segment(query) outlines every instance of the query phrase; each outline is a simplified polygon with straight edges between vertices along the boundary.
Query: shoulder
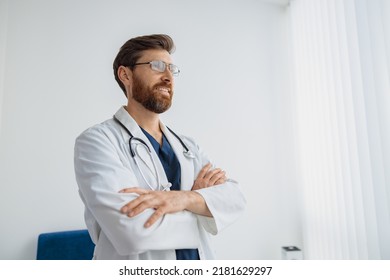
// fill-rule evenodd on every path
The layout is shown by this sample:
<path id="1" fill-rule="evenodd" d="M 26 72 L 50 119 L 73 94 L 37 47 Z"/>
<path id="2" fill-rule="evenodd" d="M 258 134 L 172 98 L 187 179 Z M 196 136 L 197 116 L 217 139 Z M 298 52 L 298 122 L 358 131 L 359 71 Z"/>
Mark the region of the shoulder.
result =
<path id="1" fill-rule="evenodd" d="M 83 131 L 76 139 L 76 144 L 83 141 L 88 140 L 99 139 L 103 140 L 104 139 L 108 140 L 111 139 L 117 139 L 120 135 L 120 129 L 117 123 L 112 119 L 109 119 L 101 123 L 95 125 Z"/>

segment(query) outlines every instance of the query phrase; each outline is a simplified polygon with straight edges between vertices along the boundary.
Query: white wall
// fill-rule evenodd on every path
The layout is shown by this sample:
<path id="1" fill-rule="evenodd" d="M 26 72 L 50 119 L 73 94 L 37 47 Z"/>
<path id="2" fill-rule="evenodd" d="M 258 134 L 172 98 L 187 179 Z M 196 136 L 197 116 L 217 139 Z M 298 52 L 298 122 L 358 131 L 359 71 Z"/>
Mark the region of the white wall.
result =
<path id="1" fill-rule="evenodd" d="M 1 115 L 0 164 L 0 259 L 34 259 L 38 233 L 84 228 L 83 206 L 78 196 L 73 169 L 73 146 L 75 137 L 89 126 L 109 118 L 126 100 L 112 77 L 112 62 L 120 46 L 132 36 L 155 33 L 167 33 L 173 37 L 178 48 L 174 56 L 175 63 L 181 67 L 181 76 L 177 78 L 174 107 L 162 117 L 175 131 L 194 137 L 220 166 L 240 182 L 248 201 L 247 212 L 239 221 L 214 239 L 219 259 L 279 259 L 281 245 L 302 245 L 298 206 L 295 196 L 296 183 L 292 152 L 289 97 L 287 17 L 286 9 L 269 1 L 240 0 L 160 1 L 156 0 L 138 1 L 117 0 L 113 1 L 75 0 L 63 1 L 35 0 L 8 1 L 7 37 L 5 42 L 6 58 L 4 73 L 4 94 Z"/>
<path id="2" fill-rule="evenodd" d="M 0 136 L 1 134 L 1 125 L 2 109 L 4 90 L 4 80 L 5 60 L 5 53 L 6 41 L 8 14 L 8 0 L 0 0 Z"/>

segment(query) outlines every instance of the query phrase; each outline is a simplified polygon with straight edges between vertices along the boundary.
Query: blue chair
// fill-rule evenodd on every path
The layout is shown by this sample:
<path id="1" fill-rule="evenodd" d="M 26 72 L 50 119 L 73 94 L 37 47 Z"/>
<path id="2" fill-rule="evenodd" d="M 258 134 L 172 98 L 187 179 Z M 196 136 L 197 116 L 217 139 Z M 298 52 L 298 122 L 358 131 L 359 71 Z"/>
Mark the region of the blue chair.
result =
<path id="1" fill-rule="evenodd" d="M 91 260 L 93 256 L 94 248 L 95 246 L 91 239 L 87 230 L 75 230 L 71 231 L 67 231 L 47 233 L 43 233 L 39 235 L 38 240 L 37 256 L 37 260 Z"/>

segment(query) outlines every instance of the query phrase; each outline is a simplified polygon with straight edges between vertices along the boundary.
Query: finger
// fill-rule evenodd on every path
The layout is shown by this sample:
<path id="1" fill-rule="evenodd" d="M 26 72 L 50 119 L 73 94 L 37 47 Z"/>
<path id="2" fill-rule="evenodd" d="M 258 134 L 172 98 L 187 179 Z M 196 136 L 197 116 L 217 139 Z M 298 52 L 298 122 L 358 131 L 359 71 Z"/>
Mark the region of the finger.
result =
<path id="1" fill-rule="evenodd" d="M 148 194 L 144 194 L 142 195 L 141 195 L 135 199 L 134 199 L 125 205 L 121 208 L 121 212 L 124 214 L 126 214 L 129 216 L 132 211 L 134 211 L 134 209 L 143 203 L 148 199 L 149 199 Z M 131 215 L 131 216 L 135 216 L 133 215 Z"/>
<path id="2" fill-rule="evenodd" d="M 209 181 L 209 185 L 215 185 L 217 181 L 218 182 L 221 178 L 224 178 L 226 173 L 225 172 L 225 171 L 220 170 L 222 171 L 212 176 Z"/>
<path id="3" fill-rule="evenodd" d="M 211 167 L 211 163 L 209 163 L 205 165 L 200 171 L 197 177 L 198 178 L 204 178 L 207 173 Z"/>
<path id="4" fill-rule="evenodd" d="M 158 208 L 160 205 L 160 201 L 155 197 L 150 197 L 150 195 L 146 195 L 147 197 L 140 203 L 129 211 L 128 215 L 129 217 L 133 217 L 141 213 L 147 209 Z"/>
<path id="5" fill-rule="evenodd" d="M 216 168 L 216 169 L 209 171 L 204 178 L 204 179 L 209 180 L 215 175 L 223 171 L 219 168 Z"/>
<path id="6" fill-rule="evenodd" d="M 203 173 L 201 174 L 197 177 L 191 190 L 196 190 L 206 188 L 213 185 L 218 178 L 214 179 L 212 183 L 210 183 L 210 179 L 217 174 L 223 171 L 219 168 L 212 170 L 210 170 L 208 169 L 206 174 L 202 177 Z M 212 167 L 211 166 L 211 164 L 209 164 L 208 168 Z"/>
<path id="7" fill-rule="evenodd" d="M 160 218 L 165 214 L 165 211 L 163 207 L 158 207 L 153 214 L 146 222 L 144 226 L 147 228 L 151 226 Z"/>
<path id="8" fill-rule="evenodd" d="M 141 195 L 141 194 L 145 194 L 151 191 L 142 188 L 136 187 L 132 187 L 130 188 L 126 188 L 119 191 L 119 193 L 135 193 Z"/>
<path id="9" fill-rule="evenodd" d="M 218 181 L 216 181 L 214 185 L 218 185 L 226 183 L 227 179 L 227 178 L 225 175 L 222 179 L 221 177 Z"/>

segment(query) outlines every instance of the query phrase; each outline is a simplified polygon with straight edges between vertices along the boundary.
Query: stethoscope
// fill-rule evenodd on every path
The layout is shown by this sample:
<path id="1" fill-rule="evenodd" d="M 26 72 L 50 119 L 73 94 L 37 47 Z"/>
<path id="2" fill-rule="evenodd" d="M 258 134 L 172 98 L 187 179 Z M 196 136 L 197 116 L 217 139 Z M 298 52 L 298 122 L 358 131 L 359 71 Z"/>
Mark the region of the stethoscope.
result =
<path id="1" fill-rule="evenodd" d="M 156 190 L 148 181 L 144 175 L 142 171 L 138 162 L 137 157 L 140 158 L 147 167 L 149 165 L 145 161 L 140 155 L 138 151 L 138 146 L 143 146 L 147 151 L 152 162 L 154 171 L 156 175 L 157 184 L 158 186 L 158 190 L 166 191 L 171 187 L 171 183 L 165 184 L 167 185 L 162 185 L 155 161 L 152 155 L 152 151 L 151 149 L 144 140 L 134 136 L 126 126 L 115 116 L 112 118 L 130 135 L 129 144 L 130 154 L 134 160 L 139 172 L 148 186 L 152 190 Z M 184 156 L 193 160 L 195 157 L 194 155 L 185 144 L 181 138 L 168 127 L 167 128 L 177 139 L 181 144 L 184 150 L 183 151 Z M 133 143 L 135 148 L 132 147 L 132 141 L 137 141 Z"/>

